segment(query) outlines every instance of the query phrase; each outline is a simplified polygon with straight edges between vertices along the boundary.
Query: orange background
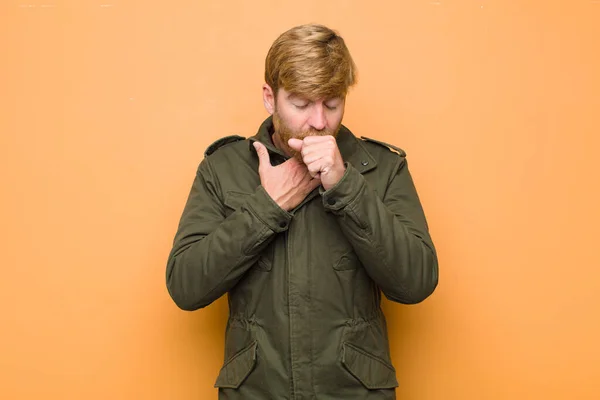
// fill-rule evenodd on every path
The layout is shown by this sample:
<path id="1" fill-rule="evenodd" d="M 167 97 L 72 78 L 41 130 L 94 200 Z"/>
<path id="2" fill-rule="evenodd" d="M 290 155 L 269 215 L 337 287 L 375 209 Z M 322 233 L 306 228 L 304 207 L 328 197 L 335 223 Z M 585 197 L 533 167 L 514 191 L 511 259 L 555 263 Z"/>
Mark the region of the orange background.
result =
<path id="1" fill-rule="evenodd" d="M 600 244 L 600 176 L 597 161 L 600 127 L 600 1 L 467 0 L 461 1 L 233 1 L 3 0 L 0 6 L 1 71 L 1 264 L 0 399 L 214 399 L 217 391 L 212 386 L 222 362 L 227 305 L 224 297 L 207 309 L 191 313 L 180 311 L 168 297 L 164 279 L 166 259 L 196 168 L 207 145 L 227 134 L 253 135 L 266 114 L 260 97 L 265 53 L 276 36 L 296 23 L 321 22 L 341 31 L 359 68 L 359 85 L 350 93 L 344 122 L 356 133 L 393 143 L 405 148 L 440 257 L 440 285 L 432 297 L 416 307 L 386 303 L 394 360 L 401 385 L 396 393 L 402 400 L 527 399 L 600 399 Z"/>

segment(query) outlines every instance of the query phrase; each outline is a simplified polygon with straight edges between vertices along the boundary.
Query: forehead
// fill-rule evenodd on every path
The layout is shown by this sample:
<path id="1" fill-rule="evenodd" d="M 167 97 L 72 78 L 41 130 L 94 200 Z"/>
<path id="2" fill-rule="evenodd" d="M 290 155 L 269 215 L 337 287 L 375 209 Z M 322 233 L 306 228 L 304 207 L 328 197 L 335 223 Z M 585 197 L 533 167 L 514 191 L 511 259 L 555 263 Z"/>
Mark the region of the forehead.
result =
<path id="1" fill-rule="evenodd" d="M 278 98 L 288 100 L 292 100 L 296 99 L 316 102 L 321 101 L 326 101 L 334 99 L 343 99 L 344 96 L 341 94 L 321 95 L 305 94 L 307 93 L 290 92 L 283 88 L 279 88 L 277 96 Z"/>

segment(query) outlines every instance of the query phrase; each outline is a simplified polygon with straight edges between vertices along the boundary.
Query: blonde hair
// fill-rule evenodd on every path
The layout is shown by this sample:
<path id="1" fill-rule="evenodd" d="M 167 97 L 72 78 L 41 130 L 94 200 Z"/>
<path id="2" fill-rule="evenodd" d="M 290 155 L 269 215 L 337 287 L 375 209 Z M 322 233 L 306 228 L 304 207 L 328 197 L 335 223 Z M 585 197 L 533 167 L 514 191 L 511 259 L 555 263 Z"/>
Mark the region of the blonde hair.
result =
<path id="1" fill-rule="evenodd" d="M 356 67 L 342 37 L 332 30 L 322 25 L 310 24 L 295 27 L 281 34 L 273 43 L 267 55 L 265 62 L 265 80 L 276 95 L 280 87 L 294 94 L 305 96 L 311 99 L 345 96 L 349 88 L 356 83 Z"/>

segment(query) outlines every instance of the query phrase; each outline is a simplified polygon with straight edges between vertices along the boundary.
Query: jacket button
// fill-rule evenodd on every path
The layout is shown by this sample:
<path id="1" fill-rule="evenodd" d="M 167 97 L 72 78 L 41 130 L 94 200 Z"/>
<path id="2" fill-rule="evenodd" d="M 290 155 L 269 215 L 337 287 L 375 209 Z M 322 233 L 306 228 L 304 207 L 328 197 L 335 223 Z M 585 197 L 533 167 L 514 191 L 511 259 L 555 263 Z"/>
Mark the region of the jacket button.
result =
<path id="1" fill-rule="evenodd" d="M 360 163 L 364 166 L 366 166 L 370 163 L 369 162 L 365 160 Z"/>
<path id="2" fill-rule="evenodd" d="M 328 204 L 331 205 L 335 205 L 336 202 L 335 199 L 331 198 L 329 199 L 328 200 Z"/>
<path id="3" fill-rule="evenodd" d="M 286 228 L 287 224 L 286 222 L 280 222 L 279 226 L 282 228 Z"/>

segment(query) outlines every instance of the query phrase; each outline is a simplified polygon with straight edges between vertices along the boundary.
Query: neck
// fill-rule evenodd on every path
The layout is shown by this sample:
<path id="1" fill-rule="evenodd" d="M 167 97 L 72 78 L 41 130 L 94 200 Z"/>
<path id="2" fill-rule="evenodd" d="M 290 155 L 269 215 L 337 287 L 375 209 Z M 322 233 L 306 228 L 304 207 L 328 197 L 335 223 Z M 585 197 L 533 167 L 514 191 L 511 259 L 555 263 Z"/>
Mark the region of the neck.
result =
<path id="1" fill-rule="evenodd" d="M 291 153 L 290 153 L 288 148 L 283 142 L 280 136 L 276 131 L 271 137 L 273 142 L 274 146 L 288 156 L 291 157 Z"/>

